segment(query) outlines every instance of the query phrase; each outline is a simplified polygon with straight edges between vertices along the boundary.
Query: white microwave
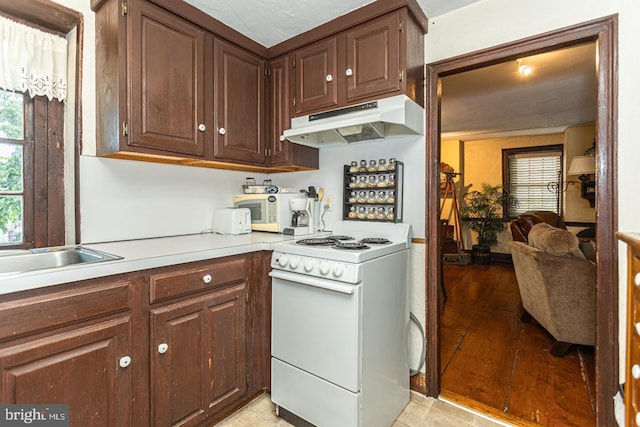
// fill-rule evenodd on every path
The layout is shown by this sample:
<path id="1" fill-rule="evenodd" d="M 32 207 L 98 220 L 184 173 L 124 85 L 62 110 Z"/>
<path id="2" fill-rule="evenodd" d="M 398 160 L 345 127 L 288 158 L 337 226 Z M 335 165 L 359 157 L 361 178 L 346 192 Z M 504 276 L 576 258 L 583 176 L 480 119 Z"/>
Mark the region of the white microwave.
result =
<path id="1" fill-rule="evenodd" d="M 292 212 L 289 201 L 294 198 L 305 197 L 298 193 L 291 194 L 287 193 L 282 194 L 239 194 L 233 196 L 234 207 L 239 208 L 248 208 L 251 213 L 251 229 L 255 231 L 263 231 L 281 233 L 283 229 L 291 226 Z"/>

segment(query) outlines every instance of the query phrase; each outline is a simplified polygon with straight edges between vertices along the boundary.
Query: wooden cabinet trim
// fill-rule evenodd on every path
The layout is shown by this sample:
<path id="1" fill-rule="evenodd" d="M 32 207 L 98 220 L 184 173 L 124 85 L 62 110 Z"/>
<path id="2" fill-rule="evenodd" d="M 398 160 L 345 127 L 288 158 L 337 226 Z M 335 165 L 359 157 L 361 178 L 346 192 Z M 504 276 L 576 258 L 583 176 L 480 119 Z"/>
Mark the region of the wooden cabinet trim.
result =
<path id="1" fill-rule="evenodd" d="M 50 329 L 66 324 L 106 315 L 120 311 L 127 310 L 131 307 L 131 283 L 124 278 L 110 283 L 78 287 L 63 291 L 53 290 L 45 294 L 18 300 L 0 303 L 0 340 L 18 337 L 27 334 Z M 24 319 L 30 319 L 27 323 Z"/>
<path id="2" fill-rule="evenodd" d="M 212 264 L 176 271 L 175 270 L 150 275 L 149 279 L 150 287 L 150 302 L 155 303 L 164 300 L 191 293 L 207 290 L 212 290 L 223 285 L 244 280 L 246 276 L 245 258 L 241 258 L 227 261 L 220 261 Z M 210 281 L 205 277 L 210 275 Z"/>

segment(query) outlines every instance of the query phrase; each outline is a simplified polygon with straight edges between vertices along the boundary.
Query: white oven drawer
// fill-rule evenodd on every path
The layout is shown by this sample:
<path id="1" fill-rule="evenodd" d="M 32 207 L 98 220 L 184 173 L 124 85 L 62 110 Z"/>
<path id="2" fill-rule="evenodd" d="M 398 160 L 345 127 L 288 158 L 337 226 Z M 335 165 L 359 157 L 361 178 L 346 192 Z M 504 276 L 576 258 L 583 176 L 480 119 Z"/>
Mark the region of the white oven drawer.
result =
<path id="1" fill-rule="evenodd" d="M 288 410 L 317 426 L 346 427 L 356 427 L 361 425 L 361 418 L 359 414 L 361 406 L 361 394 L 356 394 L 314 376 L 308 373 L 273 358 L 272 363 L 272 383 L 271 398 L 274 403 Z"/>
<path id="2" fill-rule="evenodd" d="M 274 276 L 272 284 L 272 355 L 285 362 L 353 392 L 359 392 L 361 384 L 361 347 L 362 343 L 361 306 L 361 285 L 345 285 L 348 289 L 330 289 L 335 282 L 316 278 L 313 284 L 302 284 L 292 280 L 279 278 Z M 315 286 L 324 281 L 325 287 Z M 347 290 L 352 293 L 343 293 Z"/>

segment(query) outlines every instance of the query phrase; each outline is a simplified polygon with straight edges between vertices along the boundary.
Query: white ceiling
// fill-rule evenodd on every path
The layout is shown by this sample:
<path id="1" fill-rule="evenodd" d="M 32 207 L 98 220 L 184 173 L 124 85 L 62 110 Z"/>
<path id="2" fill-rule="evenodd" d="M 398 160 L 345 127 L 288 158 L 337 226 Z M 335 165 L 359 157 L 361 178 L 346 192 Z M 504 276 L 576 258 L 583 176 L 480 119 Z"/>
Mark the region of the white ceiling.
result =
<path id="1" fill-rule="evenodd" d="M 301 33 L 305 32 L 335 18 L 372 2 L 372 0 L 184 0 L 188 3 L 214 17 L 228 26 L 266 47 L 270 47 Z M 480 0 L 417 0 L 419 4 L 428 18 L 433 18 Z"/>
<path id="2" fill-rule="evenodd" d="M 480 139 L 518 134 L 558 132 L 567 126 L 595 122 L 597 88 L 594 44 L 524 58 L 526 64 L 532 67 L 532 74 L 525 79 L 517 73 L 517 63 L 512 61 L 443 78 L 443 93 L 441 111 L 443 138 Z M 367 4 L 372 0 L 184 0 L 265 47 L 270 47 Z M 427 17 L 434 18 L 481 0 L 416 0 Z"/>

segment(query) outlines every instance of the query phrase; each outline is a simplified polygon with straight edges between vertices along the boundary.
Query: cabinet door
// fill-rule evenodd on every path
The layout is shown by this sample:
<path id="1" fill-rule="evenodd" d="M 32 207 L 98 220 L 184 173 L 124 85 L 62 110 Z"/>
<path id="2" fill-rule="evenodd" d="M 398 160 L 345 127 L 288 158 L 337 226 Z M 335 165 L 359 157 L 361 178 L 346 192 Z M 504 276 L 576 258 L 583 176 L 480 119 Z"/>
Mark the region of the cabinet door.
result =
<path id="1" fill-rule="evenodd" d="M 245 284 L 235 286 L 157 309 L 151 310 L 151 346 L 152 410 L 152 425 L 176 425 L 187 426 L 196 425 L 212 414 L 243 396 L 246 390 L 246 377 Z"/>
<path id="2" fill-rule="evenodd" d="M 136 1 L 129 3 L 130 9 L 129 31 L 131 35 L 130 67 L 131 71 L 130 88 L 130 101 L 129 145 L 164 152 L 168 154 L 176 153 L 200 156 L 204 156 L 204 131 L 200 124 L 204 124 L 204 31 L 185 20 L 148 2 Z"/>
<path id="3" fill-rule="evenodd" d="M 265 160 L 264 139 L 263 131 L 264 123 L 264 60 L 242 49 L 215 38 L 214 43 L 215 90 L 214 94 L 215 104 L 214 159 L 233 160 L 242 163 L 251 163 L 264 164 Z"/>
<path id="4" fill-rule="evenodd" d="M 357 99 L 384 93 L 400 90 L 400 15 L 395 13 L 361 25 L 347 32 L 347 70 L 345 74 L 347 81 L 347 98 L 349 102 Z"/>
<path id="5" fill-rule="evenodd" d="M 290 128 L 290 103 L 291 97 L 289 73 L 290 65 L 290 60 L 288 56 L 285 56 L 270 62 L 270 77 L 269 84 L 270 106 L 270 127 L 268 147 L 270 151 L 270 165 L 277 165 L 286 164 L 290 161 L 291 147 L 291 142 L 284 138 L 283 131 Z"/>
<path id="6" fill-rule="evenodd" d="M 296 82 L 296 100 L 295 113 L 299 115 L 316 109 L 335 106 L 338 104 L 337 58 L 337 37 L 332 37 L 301 49 L 295 52 Z"/>
<path id="7" fill-rule="evenodd" d="M 130 367 L 121 367 L 119 359 L 130 356 L 130 321 L 128 315 L 117 319 L 101 322 L 72 331 L 20 343 L 0 349 L 0 367 L 2 374 L 2 404 L 69 404 L 70 426 L 131 426 L 131 380 Z M 132 363 L 141 362 L 134 359 Z"/>

